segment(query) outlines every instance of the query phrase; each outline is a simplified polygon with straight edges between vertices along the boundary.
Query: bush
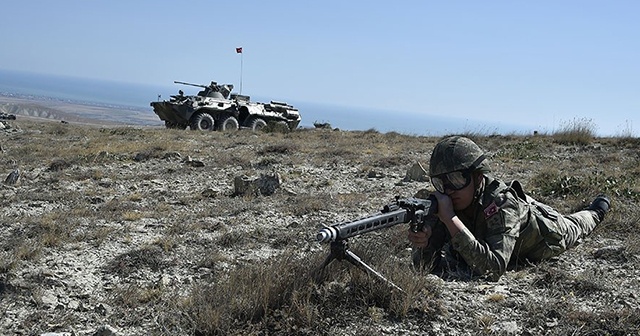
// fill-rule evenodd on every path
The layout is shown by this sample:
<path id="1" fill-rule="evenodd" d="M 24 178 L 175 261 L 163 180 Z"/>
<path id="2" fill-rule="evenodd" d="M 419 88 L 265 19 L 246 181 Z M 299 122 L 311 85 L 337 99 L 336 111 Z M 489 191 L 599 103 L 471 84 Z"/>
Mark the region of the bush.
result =
<path id="1" fill-rule="evenodd" d="M 552 136 L 557 143 L 568 145 L 586 145 L 592 142 L 596 135 L 595 133 L 596 127 L 591 119 L 581 118 L 579 119 L 575 119 L 566 123 L 562 124 L 560 130 L 554 132 Z"/>

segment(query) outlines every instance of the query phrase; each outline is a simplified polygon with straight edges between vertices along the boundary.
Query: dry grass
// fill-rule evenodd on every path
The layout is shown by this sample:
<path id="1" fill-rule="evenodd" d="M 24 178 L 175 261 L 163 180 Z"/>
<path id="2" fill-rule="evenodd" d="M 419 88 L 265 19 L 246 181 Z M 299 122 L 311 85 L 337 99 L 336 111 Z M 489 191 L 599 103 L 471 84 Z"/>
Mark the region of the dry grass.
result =
<path id="1" fill-rule="evenodd" d="M 265 134 L 204 132 L 123 128 L 83 128 L 67 124 L 26 122 L 21 126 L 26 132 L 4 135 L 0 172 L 10 172 L 16 164 L 24 171 L 23 187 L 2 188 L 3 223 L 20 223 L 0 234 L 0 295 L 18 297 L 23 292 L 10 285 L 21 269 L 42 261 L 46 255 L 68 250 L 73 243 L 99 249 L 122 245 L 123 251 L 104 261 L 100 273 L 117 281 L 109 293 L 110 313 L 100 317 L 123 328 L 144 324 L 152 334 L 236 335 L 255 334 L 329 334 L 339 326 L 352 326 L 357 334 L 376 333 L 375 324 L 414 325 L 418 332 L 428 333 L 431 323 L 449 320 L 452 309 L 461 310 L 475 322 L 464 327 L 476 334 L 492 334 L 501 308 L 517 311 L 521 327 L 535 334 L 547 332 L 554 334 L 634 334 L 640 330 L 637 308 L 597 306 L 599 310 L 580 309 L 581 304 L 616 294 L 602 268 L 570 273 L 554 263 L 543 263 L 519 272 L 514 278 L 537 294 L 518 301 L 503 293 L 484 294 L 482 302 L 458 302 L 453 309 L 448 301 L 450 285 L 411 271 L 404 227 L 364 235 L 353 240 L 351 250 L 407 292 L 403 295 L 345 261 L 334 261 L 326 268 L 324 282 L 314 282 L 314 273 L 329 252 L 327 246 L 320 247 L 312 240 L 317 228 L 338 218 L 356 218 L 392 199 L 389 188 L 400 186 L 381 185 L 372 171 L 401 180 L 407 167 L 417 160 L 425 164 L 437 138 L 410 136 L 376 131 L 344 132 L 323 129 Z M 596 257 L 631 269 L 639 267 L 640 231 L 637 203 L 640 199 L 638 138 L 597 139 L 589 121 L 576 121 L 550 136 L 489 136 L 474 132 L 469 133 L 489 153 L 496 171 L 506 177 L 520 179 L 535 196 L 568 211 L 585 206 L 599 191 L 614 196 L 613 210 L 606 223 L 595 232 L 599 238 L 622 240 L 620 251 Z M 201 192 L 227 182 L 207 180 L 214 171 L 228 171 L 229 180 L 238 172 L 260 172 L 280 170 L 285 180 L 298 187 L 297 193 L 278 193 L 268 198 L 261 196 L 234 197 L 228 188 L 208 197 Z M 308 167 L 330 171 L 344 168 L 355 186 L 343 191 L 334 181 L 318 175 Z M 32 313 L 21 325 L 44 331 L 51 316 L 44 310 Z M 288 222 L 260 228 L 247 219 L 266 217 Z M 30 285 L 37 304 L 46 286 L 46 277 Z M 179 162 L 186 157 L 207 161 L 205 168 L 187 167 Z M 80 313 L 70 313 L 59 321 L 71 325 L 81 320 Z M 142 245 L 133 238 L 147 232 L 155 235 Z M 180 188 L 189 183 L 195 192 L 189 193 Z"/>
<path id="2" fill-rule="evenodd" d="M 556 142 L 561 144 L 578 145 L 586 145 L 592 142 L 596 135 L 596 125 L 591 119 L 580 118 L 567 122 L 561 126 L 559 130 L 554 132 L 552 136 Z"/>

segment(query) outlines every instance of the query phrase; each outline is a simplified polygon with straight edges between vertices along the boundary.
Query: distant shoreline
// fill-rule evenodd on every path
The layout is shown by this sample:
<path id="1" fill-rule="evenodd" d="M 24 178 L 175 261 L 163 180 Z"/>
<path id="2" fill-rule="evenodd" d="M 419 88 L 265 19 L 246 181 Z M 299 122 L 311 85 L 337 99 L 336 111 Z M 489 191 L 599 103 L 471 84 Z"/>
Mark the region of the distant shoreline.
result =
<path id="1" fill-rule="evenodd" d="M 131 106 L 127 105 L 114 104 L 110 104 L 92 101 L 81 100 L 67 99 L 63 99 L 55 97 L 40 95 L 26 94 L 6 92 L 0 92 L 0 97 L 9 98 L 13 98 L 32 101 L 52 102 L 59 103 L 64 103 L 74 105 L 82 105 L 96 107 L 116 109 L 123 109 L 135 111 L 145 111 L 142 107 Z"/>
<path id="2" fill-rule="evenodd" d="M 18 118 L 23 117 L 48 120 L 56 120 L 77 123 L 103 125 L 119 125 L 123 126 L 127 125 L 138 126 L 160 126 L 161 124 L 158 118 L 153 114 L 138 108 L 116 105 L 61 99 L 51 97 L 19 94 L 9 94 L 5 92 L 0 92 L 0 112 L 16 115 Z"/>

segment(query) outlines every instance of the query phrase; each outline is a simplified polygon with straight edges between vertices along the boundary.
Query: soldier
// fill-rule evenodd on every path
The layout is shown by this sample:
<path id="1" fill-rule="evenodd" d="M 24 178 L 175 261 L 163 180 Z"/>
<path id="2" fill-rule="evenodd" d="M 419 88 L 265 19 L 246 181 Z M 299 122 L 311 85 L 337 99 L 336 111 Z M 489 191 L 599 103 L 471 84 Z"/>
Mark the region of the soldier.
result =
<path id="1" fill-rule="evenodd" d="M 520 260 L 539 261 L 553 257 L 576 245 L 603 220 L 610 207 L 610 199 L 603 195 L 597 196 L 587 209 L 568 215 L 562 215 L 550 207 L 537 201 L 524 193 L 519 181 L 506 184 L 487 175 L 490 171 L 489 163 L 480 147 L 471 140 L 460 136 L 451 136 L 442 139 L 435 147 L 430 159 L 429 173 L 438 203 L 438 213 L 422 231 L 415 233 L 410 231 L 408 237 L 413 246 L 412 258 L 415 267 L 431 272 L 440 272 L 488 275 L 491 279 L 496 280 L 506 271 L 508 264 Z"/>

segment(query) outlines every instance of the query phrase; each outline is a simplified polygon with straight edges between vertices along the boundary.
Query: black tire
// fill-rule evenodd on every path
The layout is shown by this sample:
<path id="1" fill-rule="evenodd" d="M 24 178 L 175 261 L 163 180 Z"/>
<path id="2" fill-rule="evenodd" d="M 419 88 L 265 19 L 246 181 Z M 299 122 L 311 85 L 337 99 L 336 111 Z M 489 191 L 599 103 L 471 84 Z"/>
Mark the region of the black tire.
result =
<path id="1" fill-rule="evenodd" d="M 267 124 L 263 119 L 259 118 L 252 118 L 248 125 L 254 133 L 255 132 L 262 131 L 267 125 Z"/>
<path id="2" fill-rule="evenodd" d="M 213 118 L 210 114 L 204 113 L 199 113 L 194 117 L 190 127 L 193 130 L 210 131 L 214 130 L 214 127 L 215 123 Z"/>
<path id="3" fill-rule="evenodd" d="M 277 121 L 274 125 L 274 130 L 275 132 L 288 133 L 290 130 L 289 125 L 284 121 Z"/>
<path id="4" fill-rule="evenodd" d="M 219 131 L 237 131 L 239 128 L 239 124 L 236 118 L 232 116 L 223 117 L 218 126 Z"/>

